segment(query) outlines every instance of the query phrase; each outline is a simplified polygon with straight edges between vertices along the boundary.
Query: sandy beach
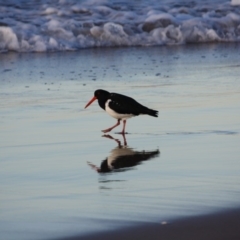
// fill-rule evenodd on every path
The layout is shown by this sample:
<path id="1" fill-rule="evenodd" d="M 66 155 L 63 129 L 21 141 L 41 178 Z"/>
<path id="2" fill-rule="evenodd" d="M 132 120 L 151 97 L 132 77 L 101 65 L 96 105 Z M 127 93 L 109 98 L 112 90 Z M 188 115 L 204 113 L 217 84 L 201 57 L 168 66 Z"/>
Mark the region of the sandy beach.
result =
<path id="1" fill-rule="evenodd" d="M 203 216 L 198 216 L 171 222 L 169 223 L 155 223 L 149 224 L 149 223 L 117 230 L 118 231 L 109 231 L 92 235 L 77 237 L 71 237 L 65 238 L 71 240 L 78 240 L 82 239 L 87 240 L 93 240 L 104 239 L 108 240 L 113 239 L 119 240 L 124 238 L 125 239 L 150 239 L 155 240 L 160 239 L 173 240 L 171 239 L 188 240 L 194 239 L 199 240 L 203 240 L 201 239 L 210 240 L 215 239 L 219 240 L 223 240 L 228 239 L 235 240 L 239 239 L 240 235 L 239 225 L 240 217 L 240 211 L 238 208 L 237 210 Z"/>
<path id="2" fill-rule="evenodd" d="M 240 44 L 230 43 L 228 44 L 213 44 L 132 48 L 87 49 L 75 52 L 37 53 L 1 53 L 0 58 L 1 85 L 0 92 L 0 180 L 1 185 L 0 206 L 0 230 L 1 238 L 6 240 L 69 239 L 177 239 L 222 239 L 235 240 L 240 239 L 239 221 L 240 177 L 239 149 L 240 137 Z M 123 146 L 123 138 L 119 133 L 121 126 L 110 133 L 113 140 L 102 136 L 101 130 L 114 125 L 116 120 L 110 117 L 95 103 L 85 110 L 84 106 L 93 96 L 93 92 L 99 88 L 131 96 L 143 104 L 159 111 L 159 117 L 139 116 L 128 121 L 126 131 L 127 147 L 120 148 L 114 139 L 118 139 Z M 152 153 L 151 157 L 132 166 L 104 173 L 97 173 L 93 166 L 98 167 L 112 154 L 121 154 L 122 149 L 135 154 Z"/>

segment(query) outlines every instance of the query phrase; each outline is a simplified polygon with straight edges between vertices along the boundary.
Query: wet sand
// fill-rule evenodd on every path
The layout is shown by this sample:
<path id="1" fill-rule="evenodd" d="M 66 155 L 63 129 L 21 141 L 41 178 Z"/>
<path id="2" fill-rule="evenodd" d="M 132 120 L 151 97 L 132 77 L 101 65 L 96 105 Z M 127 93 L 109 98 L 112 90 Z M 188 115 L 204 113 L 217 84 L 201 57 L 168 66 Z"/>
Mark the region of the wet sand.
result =
<path id="1" fill-rule="evenodd" d="M 240 220 L 240 209 L 239 209 L 203 216 L 192 217 L 186 219 L 176 220 L 169 223 L 154 223 L 150 224 L 148 223 L 133 227 L 126 228 L 113 231 L 104 232 L 86 236 L 74 237 L 70 237 L 62 239 L 63 240 L 69 239 L 70 240 L 94 240 L 103 239 L 107 240 L 114 239 L 119 240 L 124 239 L 128 240 L 135 239 L 146 239 L 157 240 L 161 239 L 170 240 L 174 239 L 183 240 L 190 240 L 194 239 L 199 240 L 227 240 L 238 240 L 240 237 L 240 230 L 239 226 Z"/>
<path id="2" fill-rule="evenodd" d="M 0 55 L 1 86 L 0 91 L 0 181 L 1 188 L 0 203 L 0 234 L 3 239 L 25 240 L 40 239 L 73 239 L 109 237 L 122 234 L 127 238 L 137 233 L 143 237 L 151 233 L 171 239 L 175 232 L 186 239 L 196 233 L 201 237 L 200 229 L 206 229 L 202 234 L 215 234 L 217 240 L 222 235 L 229 239 L 239 232 L 235 227 L 239 223 L 240 175 L 239 157 L 240 153 L 240 81 L 240 56 L 238 44 L 210 44 L 204 45 L 172 46 L 157 48 L 134 48 L 92 49 L 75 52 L 39 54 L 23 54 L 9 53 Z M 123 144 L 125 139 L 118 133 L 121 127 L 110 133 L 113 140 L 102 136 L 101 130 L 113 125 L 116 121 L 101 110 L 96 102 L 88 108 L 83 108 L 98 88 L 131 96 L 143 104 L 159 111 L 159 118 L 141 116 L 128 120 L 126 134 L 127 146 L 119 147 L 117 139 Z M 100 173 L 95 171 L 112 156 L 122 157 L 127 154 L 133 156 L 141 156 L 139 161 L 122 168 Z"/>

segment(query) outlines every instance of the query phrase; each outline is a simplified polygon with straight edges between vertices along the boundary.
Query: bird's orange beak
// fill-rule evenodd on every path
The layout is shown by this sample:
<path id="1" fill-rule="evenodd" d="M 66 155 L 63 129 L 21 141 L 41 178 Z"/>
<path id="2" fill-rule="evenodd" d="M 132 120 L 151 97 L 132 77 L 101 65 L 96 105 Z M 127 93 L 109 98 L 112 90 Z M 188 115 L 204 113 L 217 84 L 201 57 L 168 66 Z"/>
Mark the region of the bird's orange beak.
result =
<path id="1" fill-rule="evenodd" d="M 97 99 L 95 96 L 86 104 L 85 108 L 86 108 L 93 102 Z"/>

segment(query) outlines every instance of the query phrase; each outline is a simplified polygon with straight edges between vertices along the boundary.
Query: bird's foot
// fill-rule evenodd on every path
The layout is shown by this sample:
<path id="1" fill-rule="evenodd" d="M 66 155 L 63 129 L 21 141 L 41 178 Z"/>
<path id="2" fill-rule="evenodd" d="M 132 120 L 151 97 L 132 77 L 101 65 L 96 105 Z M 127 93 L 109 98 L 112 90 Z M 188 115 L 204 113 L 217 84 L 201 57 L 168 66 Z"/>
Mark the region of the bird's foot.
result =
<path id="1" fill-rule="evenodd" d="M 106 133 L 111 131 L 113 129 L 106 129 L 101 131 L 104 133 Z"/>
<path id="2" fill-rule="evenodd" d="M 112 136 L 107 134 L 106 136 L 106 134 L 101 137 L 103 137 L 111 139 L 117 142 L 119 147 L 121 147 L 121 141 L 118 139 L 113 138 Z"/>
<path id="3" fill-rule="evenodd" d="M 101 137 L 109 138 L 110 139 L 114 139 L 111 135 L 107 134 L 105 134 Z"/>

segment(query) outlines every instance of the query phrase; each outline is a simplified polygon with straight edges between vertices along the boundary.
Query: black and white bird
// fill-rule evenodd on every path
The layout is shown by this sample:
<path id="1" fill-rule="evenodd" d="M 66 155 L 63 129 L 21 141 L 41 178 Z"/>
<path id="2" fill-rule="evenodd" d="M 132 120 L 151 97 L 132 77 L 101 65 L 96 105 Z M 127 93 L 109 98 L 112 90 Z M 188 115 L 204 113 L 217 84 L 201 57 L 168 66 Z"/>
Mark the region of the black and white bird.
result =
<path id="1" fill-rule="evenodd" d="M 132 98 L 121 94 L 115 93 L 110 93 L 107 91 L 100 89 L 99 89 L 94 92 L 94 97 L 86 104 L 85 108 L 86 108 L 93 102 L 97 99 L 100 107 L 106 111 L 109 115 L 116 119 L 117 119 L 117 123 L 113 126 L 104 130 L 101 131 L 105 133 L 109 132 L 113 129 L 119 125 L 121 120 L 123 121 L 123 128 L 121 133 L 125 135 L 126 120 L 132 117 L 144 114 L 145 115 L 149 115 L 154 117 L 158 117 L 158 111 L 150 109 L 142 105 Z"/>

